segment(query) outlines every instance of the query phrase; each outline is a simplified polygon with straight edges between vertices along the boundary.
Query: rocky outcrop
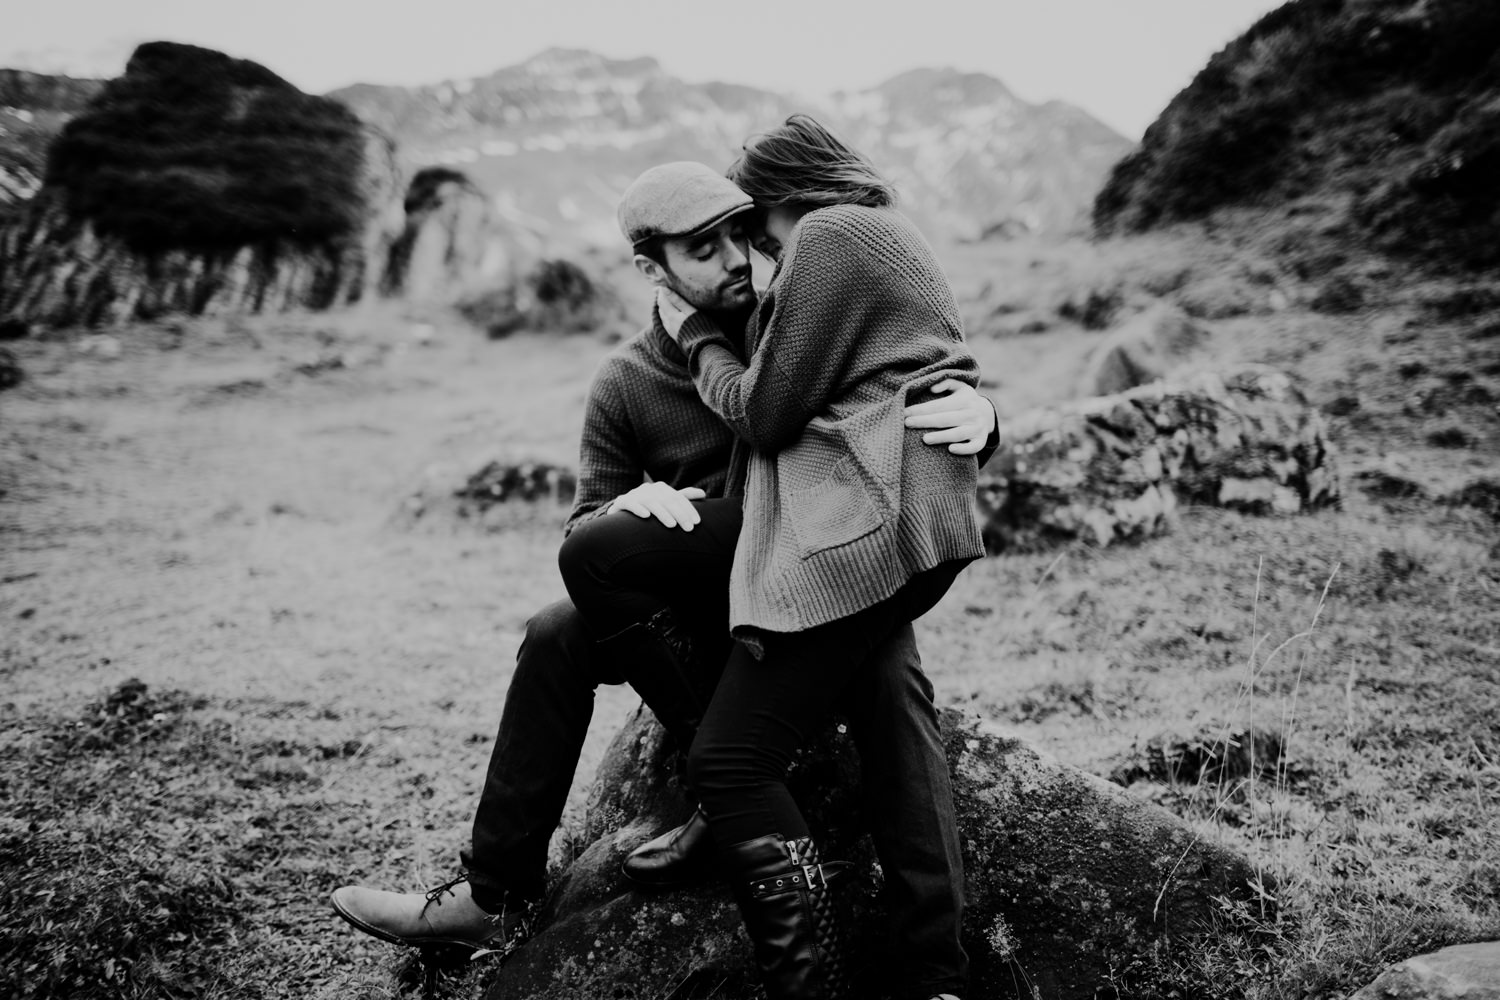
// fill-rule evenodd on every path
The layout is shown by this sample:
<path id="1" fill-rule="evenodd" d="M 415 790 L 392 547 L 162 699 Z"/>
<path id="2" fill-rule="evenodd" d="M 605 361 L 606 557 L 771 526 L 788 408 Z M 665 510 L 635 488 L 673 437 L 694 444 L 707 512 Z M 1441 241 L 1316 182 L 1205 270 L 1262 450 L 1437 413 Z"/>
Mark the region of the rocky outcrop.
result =
<path id="1" fill-rule="evenodd" d="M 1500 941 L 1446 947 L 1433 953 L 1413 957 L 1389 969 L 1373 982 L 1353 995 L 1350 1000 L 1478 1000 L 1500 1000 Z"/>
<path id="2" fill-rule="evenodd" d="M 413 301 L 450 301 L 477 288 L 514 285 L 515 255 L 505 242 L 496 212 L 485 194 L 460 172 L 439 167 L 420 170 L 413 178 L 404 199 L 405 227 L 390 247 L 381 287 L 387 295 L 401 295 Z"/>
<path id="3" fill-rule="evenodd" d="M 388 245 L 400 223 L 398 180 L 391 142 L 335 103 L 303 94 L 261 67 L 192 46 L 153 43 L 139 47 L 122 78 L 110 82 L 52 144 L 46 186 L 0 226 L 0 321 L 52 326 L 112 324 L 174 312 L 197 314 L 321 308 L 354 301 L 375 290 Z M 181 119 L 162 115 L 161 106 L 175 109 Z M 191 102 L 162 96 L 193 94 Z M 216 131 L 205 135 L 204 115 Z"/>
<path id="4" fill-rule="evenodd" d="M 944 744 L 952 770 L 965 855 L 966 937 L 976 997 L 1012 996 L 1018 983 L 1030 984 L 1045 997 L 1093 998 L 1114 971 L 1128 968 L 1168 941 L 1186 946 L 1232 905 L 1262 908 L 1261 877 L 1244 859 L 1197 836 L 1172 815 L 950 709 L 940 718 Z M 623 852 L 684 818 L 686 804 L 673 776 L 672 751 L 659 727 L 643 709 L 619 732 L 596 776 L 578 857 L 564 872 L 541 917 L 538 934 L 510 957 L 488 986 L 489 1000 L 595 1000 L 600 997 L 712 996 L 718 1000 L 745 1000 L 760 995 L 736 909 L 725 888 L 715 882 L 664 892 L 631 889 L 618 872 Z M 854 995 L 867 1000 L 886 998 L 892 958 L 883 934 L 880 870 L 872 854 L 855 793 L 858 764 L 850 738 L 832 729 L 797 763 L 791 781 L 812 825 L 833 857 L 852 859 L 862 874 L 852 882 L 857 983 Z"/>
<path id="5" fill-rule="evenodd" d="M 1335 451 L 1324 420 L 1284 374 L 1262 367 L 1249 367 L 1224 375 L 1202 373 L 1031 413 L 1001 428 L 1002 445 L 982 471 L 978 499 L 990 551 L 1032 551 L 1078 540 L 1100 545 L 1149 537 L 1167 530 L 1180 502 L 1202 503 L 1260 513 L 1296 513 L 1336 504 L 1340 493 Z"/>
<path id="6" fill-rule="evenodd" d="M 1492 182 L 1500 156 L 1500 80 L 1492 61 L 1500 42 L 1500 7 L 1482 0 L 1373 3 L 1293 0 L 1276 6 L 1212 57 L 1146 131 L 1138 148 L 1118 162 L 1095 199 L 1093 218 L 1100 232 L 1133 232 L 1156 228 L 1232 206 L 1256 206 L 1255 229 L 1281 233 L 1278 251 L 1295 270 L 1327 270 L 1326 261 L 1367 254 L 1372 245 L 1451 271 L 1455 264 L 1490 269 L 1500 265 L 1500 189 Z M 1363 294 L 1347 283 L 1320 306 L 1337 311 L 1357 306 Z"/>
<path id="7" fill-rule="evenodd" d="M 1085 358 L 1085 368 L 1076 393 L 1080 397 L 1111 395 L 1156 381 L 1183 362 L 1206 337 L 1206 332 L 1192 321 L 1182 309 L 1169 304 L 1161 303 L 1138 314 L 1107 333 Z"/>
<path id="8" fill-rule="evenodd" d="M 40 189 L 45 168 L 47 146 L 71 117 L 83 109 L 103 86 L 103 81 L 37 73 L 12 69 L 0 69 L 0 212 L 31 197 Z"/>

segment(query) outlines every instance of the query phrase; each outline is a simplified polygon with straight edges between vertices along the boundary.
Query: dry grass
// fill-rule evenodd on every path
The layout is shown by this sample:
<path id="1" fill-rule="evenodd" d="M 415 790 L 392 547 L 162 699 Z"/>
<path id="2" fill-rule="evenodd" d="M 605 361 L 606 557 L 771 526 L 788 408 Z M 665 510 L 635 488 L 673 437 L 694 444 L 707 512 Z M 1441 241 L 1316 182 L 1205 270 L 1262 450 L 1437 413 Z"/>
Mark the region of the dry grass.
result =
<path id="1" fill-rule="evenodd" d="M 136 328 L 122 333 L 123 355 L 113 361 L 70 340 L 16 344 L 29 381 L 0 397 L 0 672 L 5 678 L 0 745 L 0 929 L 24 946 L 0 953 L 0 993 L 43 996 L 397 997 L 474 995 L 485 968 L 425 968 L 336 922 L 326 893 L 351 878 L 417 890 L 449 875 L 466 830 L 520 630 L 528 612 L 562 593 L 552 562 L 562 510 L 524 508 L 490 526 L 402 518 L 408 496 L 453 485 L 492 458 L 571 464 L 587 377 L 607 346 L 595 337 L 485 339 L 442 318 L 370 313 Z M 1500 700 L 1498 696 L 1500 526 L 1477 508 L 1368 498 L 1352 486 L 1342 511 L 1280 521 L 1189 508 L 1175 536 L 1137 547 L 989 560 L 972 568 L 922 625 L 924 657 L 944 700 L 970 706 L 1072 763 L 1106 774 L 1164 735 L 1209 742 L 1247 729 L 1275 734 L 1284 752 L 1268 771 L 1133 787 L 1257 858 L 1277 879 L 1278 918 L 1227 912 L 1223 945 L 1207 955 L 1154 955 L 1119 973 L 1120 996 L 1334 997 L 1364 982 L 1384 963 L 1433 945 L 1500 936 Z M 1371 313 L 1335 316 L 1297 309 L 1211 320 L 1216 357 L 1271 357 L 1305 372 L 1315 402 L 1355 395 L 1361 404 L 1340 420 L 1354 461 L 1373 461 L 1396 449 L 1455 476 L 1486 468 L 1497 428 L 1480 395 L 1498 338 L 1475 337 L 1483 316 L 1457 311 L 1455 292 L 1426 288 Z M 959 278 L 983 268 L 1025 308 L 1056 312 L 1061 288 L 1146 287 L 1134 268 L 1165 267 L 1181 247 L 1082 249 L 1076 274 L 1064 248 L 969 248 Z M 1006 394 L 1049 391 L 1014 365 L 1028 355 L 1060 372 L 1093 332 L 1060 323 L 1054 335 L 978 337 Z M 633 698 L 607 690 L 580 776 L 585 778 Z M 1469 448 L 1421 450 L 1429 419 L 1473 429 Z M 139 711 L 106 701 L 131 676 L 148 684 Z M 1036 258 L 1051 260 L 1057 285 L 1025 290 Z M 1422 350 L 1390 356 L 1412 319 L 1421 320 Z M 1178 291 L 1213 276 L 1196 262 Z M 1310 286 L 1277 276 L 1294 303 Z M 1472 373 L 1461 394 L 1448 392 L 1461 365 Z M 1399 374 L 1420 353 L 1424 375 Z M 1432 391 L 1413 404 L 1413 379 Z"/>

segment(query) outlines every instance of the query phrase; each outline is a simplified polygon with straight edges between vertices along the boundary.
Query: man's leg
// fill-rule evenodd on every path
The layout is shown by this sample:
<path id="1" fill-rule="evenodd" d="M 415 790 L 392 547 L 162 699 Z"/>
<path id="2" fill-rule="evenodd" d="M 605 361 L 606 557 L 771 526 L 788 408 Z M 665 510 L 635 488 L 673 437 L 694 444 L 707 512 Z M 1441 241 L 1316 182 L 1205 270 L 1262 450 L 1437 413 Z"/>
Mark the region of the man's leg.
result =
<path id="1" fill-rule="evenodd" d="M 963 865 L 948 765 L 940 738 L 932 686 L 922 669 L 912 626 L 906 623 L 875 649 L 848 691 L 846 707 L 861 760 L 865 811 L 885 878 L 885 890 L 896 954 L 903 959 L 899 996 L 926 999 L 944 993 L 962 995 L 967 980 L 967 958 L 960 941 L 963 900 Z"/>
<path id="2" fill-rule="evenodd" d="M 543 609 L 527 623 L 475 817 L 470 847 L 460 855 L 468 877 L 426 893 L 399 893 L 345 886 L 334 893 L 334 904 L 341 916 L 363 931 L 396 943 L 452 943 L 481 948 L 521 931 L 521 918 L 543 892 L 548 844 L 562 814 L 593 710 L 594 690 L 599 683 L 618 683 L 571 603 L 562 600 Z"/>
<path id="3" fill-rule="evenodd" d="M 583 621 L 570 602 L 563 599 L 543 609 L 528 621 L 506 698 L 474 820 L 470 847 L 460 855 L 478 903 L 498 903 L 507 891 L 532 899 L 542 894 L 549 841 L 560 820 L 592 717 L 595 687 L 624 680 L 601 657 Z"/>

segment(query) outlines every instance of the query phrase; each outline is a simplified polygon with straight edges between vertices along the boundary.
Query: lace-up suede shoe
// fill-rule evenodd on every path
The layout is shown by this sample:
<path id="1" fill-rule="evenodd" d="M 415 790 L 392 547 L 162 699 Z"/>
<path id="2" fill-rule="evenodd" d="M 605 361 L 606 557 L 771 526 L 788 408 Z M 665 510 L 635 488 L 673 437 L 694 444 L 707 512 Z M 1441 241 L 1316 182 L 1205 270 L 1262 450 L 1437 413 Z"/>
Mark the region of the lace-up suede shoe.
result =
<path id="1" fill-rule="evenodd" d="M 531 905 L 508 906 L 497 914 L 488 913 L 474 902 L 469 883 L 461 876 L 425 893 L 399 893 L 356 886 L 343 886 L 333 892 L 332 903 L 338 914 L 357 929 L 388 942 L 416 946 L 449 945 L 474 949 L 504 950 L 515 945 L 530 933 Z"/>

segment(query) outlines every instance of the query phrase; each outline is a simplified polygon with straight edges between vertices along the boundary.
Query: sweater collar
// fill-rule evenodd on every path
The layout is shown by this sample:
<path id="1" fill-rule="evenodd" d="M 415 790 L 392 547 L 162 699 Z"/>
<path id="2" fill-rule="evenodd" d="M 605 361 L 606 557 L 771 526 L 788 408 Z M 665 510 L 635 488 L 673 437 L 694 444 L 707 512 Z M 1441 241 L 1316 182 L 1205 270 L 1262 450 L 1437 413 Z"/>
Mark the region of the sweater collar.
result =
<path id="1" fill-rule="evenodd" d="M 655 349 L 666 361 L 685 370 L 688 363 L 687 356 L 666 330 L 661 320 L 658 308 L 653 303 L 651 322 L 650 339 Z M 755 312 L 751 311 L 740 315 L 707 313 L 718 324 L 737 352 L 743 354 L 747 324 Z"/>
<path id="2" fill-rule="evenodd" d="M 662 322 L 658 308 L 653 303 L 652 310 L 652 318 L 650 339 L 656 351 L 668 362 L 674 366 L 686 369 L 687 365 L 687 358 L 685 354 L 667 332 Z"/>

